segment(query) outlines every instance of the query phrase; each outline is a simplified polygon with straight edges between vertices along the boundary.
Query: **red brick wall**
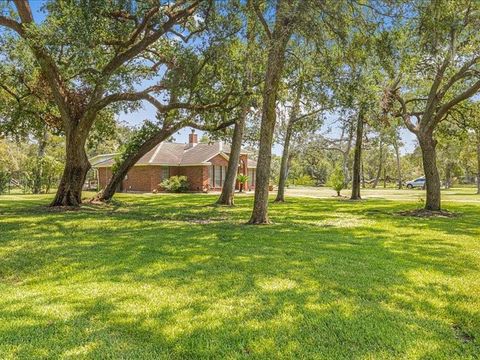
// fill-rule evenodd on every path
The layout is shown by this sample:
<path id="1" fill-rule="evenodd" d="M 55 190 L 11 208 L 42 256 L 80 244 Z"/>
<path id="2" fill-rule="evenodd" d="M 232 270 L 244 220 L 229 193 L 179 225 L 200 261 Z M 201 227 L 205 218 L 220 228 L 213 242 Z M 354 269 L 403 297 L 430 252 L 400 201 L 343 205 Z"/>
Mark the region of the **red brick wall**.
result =
<path id="1" fill-rule="evenodd" d="M 127 179 L 122 181 L 122 191 L 133 191 L 150 192 L 158 189 L 158 185 L 164 180 L 161 178 L 162 170 L 162 166 L 135 166 L 128 172 Z M 170 167 L 169 176 L 179 176 L 183 175 L 187 177 L 190 184 L 190 190 L 195 191 L 201 191 L 205 189 L 209 186 L 209 166 L 197 166 L 175 167 Z M 100 189 L 105 188 L 111 177 L 111 168 L 98 168 L 99 184 Z M 228 162 L 222 155 L 217 155 L 209 161 L 216 166 L 228 166 Z M 239 160 L 243 160 L 243 165 L 239 169 L 239 173 L 248 174 L 247 169 L 248 155 L 242 154 Z M 245 190 L 249 190 L 250 186 L 247 184 Z M 235 188 L 239 188 L 238 182 Z"/>
<path id="2" fill-rule="evenodd" d="M 195 191 L 202 191 L 208 184 L 208 166 L 186 166 L 184 167 L 177 167 L 176 170 L 177 173 L 180 177 L 182 175 L 187 177 L 190 186 L 190 190 Z"/>
<path id="3" fill-rule="evenodd" d="M 182 168 L 179 167 L 170 167 L 170 176 L 179 176 L 180 174 L 179 170 Z"/>
<path id="4" fill-rule="evenodd" d="M 111 168 L 98 168 L 98 173 L 99 189 L 104 189 L 108 183 L 112 175 Z"/>
<path id="5" fill-rule="evenodd" d="M 158 185 L 162 182 L 161 175 L 161 166 L 134 166 L 128 173 L 127 177 L 123 180 L 122 185 L 122 191 L 135 191 L 150 192 L 158 188 Z"/>
<path id="6" fill-rule="evenodd" d="M 151 192 L 158 189 L 160 184 L 164 179 L 161 178 L 162 170 L 162 166 L 134 166 L 128 173 L 127 178 L 122 181 L 122 191 L 126 192 L 130 191 Z M 190 190 L 195 191 L 202 191 L 208 184 L 208 166 L 190 166 L 188 167 L 170 167 L 169 176 L 179 176 L 183 175 L 187 177 L 190 184 Z M 111 168 L 98 168 L 99 184 L 100 189 L 105 188 L 109 181 L 112 175 Z"/>
<path id="7" fill-rule="evenodd" d="M 219 155 L 214 156 L 209 162 L 216 166 L 227 166 L 228 164 L 228 160 L 226 160 L 223 156 Z"/>
<path id="8" fill-rule="evenodd" d="M 157 188 L 161 181 L 161 166 L 134 166 L 128 173 L 126 178 L 122 182 L 122 191 L 137 191 L 150 192 Z M 109 181 L 112 175 L 111 168 L 98 168 L 99 184 L 100 189 L 105 188 Z"/>

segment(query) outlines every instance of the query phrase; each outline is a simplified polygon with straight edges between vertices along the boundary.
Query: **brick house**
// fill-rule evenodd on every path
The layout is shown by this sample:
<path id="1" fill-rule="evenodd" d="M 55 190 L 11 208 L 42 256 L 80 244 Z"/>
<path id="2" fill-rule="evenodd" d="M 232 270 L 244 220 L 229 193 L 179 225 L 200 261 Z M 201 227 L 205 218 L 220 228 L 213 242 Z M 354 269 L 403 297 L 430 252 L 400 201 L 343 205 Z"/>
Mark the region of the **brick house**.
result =
<path id="1" fill-rule="evenodd" d="M 130 192 L 150 192 L 160 190 L 159 184 L 164 180 L 172 176 L 186 176 L 188 180 L 191 191 L 221 190 L 223 185 L 229 158 L 230 147 L 221 142 L 209 143 L 198 143 L 198 135 L 192 131 L 189 135 L 189 144 L 163 142 L 158 145 L 140 159 L 123 180 L 119 191 Z M 114 158 L 116 154 L 107 154 L 98 156 L 91 160 L 99 188 L 105 188 L 112 175 L 112 166 L 115 162 Z M 254 189 L 256 162 L 248 158 L 248 153 L 241 151 L 238 173 L 249 175 L 248 183 L 244 186 L 246 191 Z M 235 188 L 239 188 L 238 182 Z"/>

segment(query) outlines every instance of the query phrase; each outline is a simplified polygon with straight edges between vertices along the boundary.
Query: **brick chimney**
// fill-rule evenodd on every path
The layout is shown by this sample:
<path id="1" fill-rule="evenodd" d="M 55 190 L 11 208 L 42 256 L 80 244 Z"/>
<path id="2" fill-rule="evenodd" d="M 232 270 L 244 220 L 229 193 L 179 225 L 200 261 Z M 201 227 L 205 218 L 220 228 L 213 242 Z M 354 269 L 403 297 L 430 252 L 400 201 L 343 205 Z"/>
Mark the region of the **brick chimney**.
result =
<path id="1" fill-rule="evenodd" d="M 191 147 L 193 147 L 197 145 L 198 143 L 198 134 L 195 133 L 195 129 L 192 129 L 190 134 L 189 135 L 189 142 L 188 146 Z"/>

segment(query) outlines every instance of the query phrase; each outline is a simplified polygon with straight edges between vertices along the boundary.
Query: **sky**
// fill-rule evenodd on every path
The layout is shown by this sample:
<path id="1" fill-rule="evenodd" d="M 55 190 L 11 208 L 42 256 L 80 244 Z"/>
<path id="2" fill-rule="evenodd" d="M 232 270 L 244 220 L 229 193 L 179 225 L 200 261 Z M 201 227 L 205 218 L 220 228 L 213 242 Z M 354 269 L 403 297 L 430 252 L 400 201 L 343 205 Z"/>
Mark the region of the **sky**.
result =
<path id="1" fill-rule="evenodd" d="M 145 119 L 154 120 L 155 118 L 156 112 L 154 107 L 145 101 L 143 107 L 133 112 L 118 114 L 118 120 L 126 123 L 132 126 L 139 126 Z M 328 136 L 333 139 L 338 138 L 340 135 L 339 129 L 335 127 L 335 122 L 337 117 L 335 114 L 331 114 L 326 117 L 325 123 L 318 132 L 324 134 L 331 127 L 331 131 Z M 409 153 L 414 150 L 416 143 L 415 136 L 406 129 L 402 129 L 401 134 L 402 141 L 404 145 L 401 149 L 401 154 Z M 44 14 L 40 11 L 45 0 L 30 0 L 31 7 L 36 21 L 41 22 L 44 18 Z M 188 134 L 192 131 L 189 127 L 178 132 L 174 137 L 176 142 L 184 143 L 188 142 Z M 274 154 L 281 155 L 282 149 L 281 145 L 275 144 L 272 150 Z M 147 82 L 145 82 L 139 85 L 139 89 L 152 85 Z M 202 131 L 197 131 L 201 137 Z"/>

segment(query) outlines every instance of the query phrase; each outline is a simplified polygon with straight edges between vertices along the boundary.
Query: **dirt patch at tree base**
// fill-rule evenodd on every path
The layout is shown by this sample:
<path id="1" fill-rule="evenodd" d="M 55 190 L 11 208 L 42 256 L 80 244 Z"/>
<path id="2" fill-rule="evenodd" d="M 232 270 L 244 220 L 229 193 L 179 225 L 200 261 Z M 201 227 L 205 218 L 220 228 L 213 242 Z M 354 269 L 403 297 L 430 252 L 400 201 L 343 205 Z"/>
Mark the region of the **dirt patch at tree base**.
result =
<path id="1" fill-rule="evenodd" d="M 414 209 L 416 210 L 403 211 L 395 213 L 395 215 L 404 216 L 416 217 L 425 218 L 433 218 L 431 217 L 440 218 L 455 218 L 461 216 L 457 213 L 455 213 L 444 210 L 436 211 L 429 210 L 423 209 Z"/>

